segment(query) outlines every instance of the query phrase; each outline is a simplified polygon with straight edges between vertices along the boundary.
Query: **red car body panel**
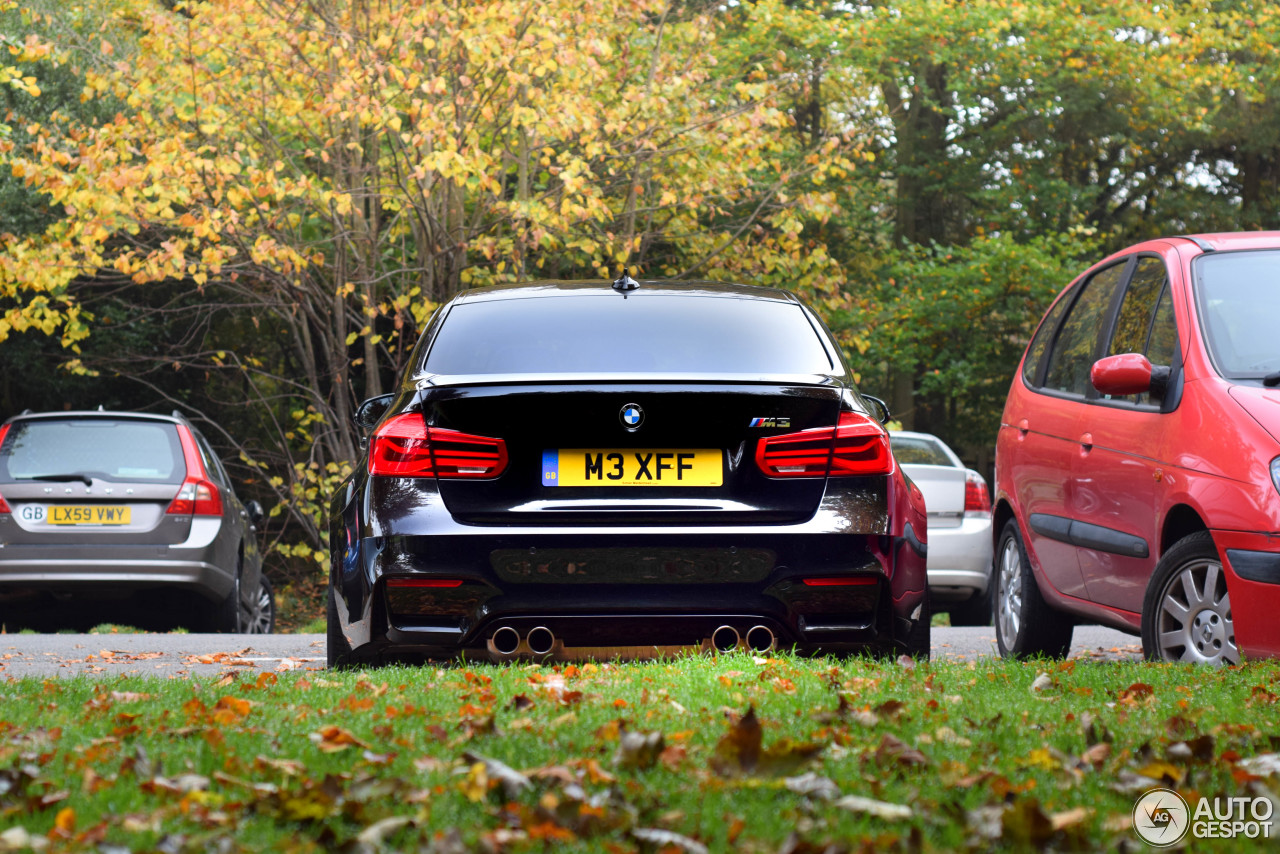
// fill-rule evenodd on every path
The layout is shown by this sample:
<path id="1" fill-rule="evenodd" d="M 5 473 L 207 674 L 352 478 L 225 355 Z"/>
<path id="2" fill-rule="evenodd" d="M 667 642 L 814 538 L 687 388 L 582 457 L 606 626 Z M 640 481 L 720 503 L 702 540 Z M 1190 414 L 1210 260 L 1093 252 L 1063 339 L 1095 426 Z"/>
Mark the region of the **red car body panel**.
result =
<path id="1" fill-rule="evenodd" d="M 1027 387 L 1021 363 L 1009 393 L 997 440 L 995 494 L 997 517 L 1012 515 L 1018 523 L 1040 591 L 1049 605 L 1082 618 L 1137 633 L 1147 584 L 1160 557 L 1196 518 L 1211 531 L 1226 570 L 1238 648 L 1247 655 L 1280 655 L 1280 585 L 1243 579 L 1231 565 L 1226 549 L 1280 553 L 1280 497 L 1271 479 L 1269 464 L 1280 452 L 1280 390 L 1225 380 L 1215 368 L 1204 341 L 1191 289 L 1191 262 L 1205 252 L 1192 239 L 1174 238 L 1139 243 L 1094 265 L 1060 294 L 1059 301 L 1079 282 L 1120 259 L 1142 254 L 1162 258 L 1168 274 L 1182 358 L 1180 399 L 1171 411 L 1144 410 Z M 1070 544 L 1037 531 L 1030 522 L 1034 513 L 1095 525 L 1135 543 L 1133 554 Z M 1218 253 L 1246 249 L 1280 249 L 1280 232 L 1198 236 Z M 1146 554 L 1138 553 L 1137 540 L 1147 544 Z"/>

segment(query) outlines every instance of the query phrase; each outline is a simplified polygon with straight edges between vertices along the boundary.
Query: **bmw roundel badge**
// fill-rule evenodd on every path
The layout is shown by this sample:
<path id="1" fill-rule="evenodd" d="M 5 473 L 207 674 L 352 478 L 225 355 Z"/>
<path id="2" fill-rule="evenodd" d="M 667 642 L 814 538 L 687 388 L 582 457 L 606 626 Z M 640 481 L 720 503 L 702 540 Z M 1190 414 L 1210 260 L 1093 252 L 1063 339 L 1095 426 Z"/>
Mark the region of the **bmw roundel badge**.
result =
<path id="1" fill-rule="evenodd" d="M 632 403 L 628 403 L 623 406 L 620 412 L 619 418 L 623 426 L 629 430 L 634 430 L 639 428 L 643 424 L 644 418 L 644 411 L 638 404 Z"/>

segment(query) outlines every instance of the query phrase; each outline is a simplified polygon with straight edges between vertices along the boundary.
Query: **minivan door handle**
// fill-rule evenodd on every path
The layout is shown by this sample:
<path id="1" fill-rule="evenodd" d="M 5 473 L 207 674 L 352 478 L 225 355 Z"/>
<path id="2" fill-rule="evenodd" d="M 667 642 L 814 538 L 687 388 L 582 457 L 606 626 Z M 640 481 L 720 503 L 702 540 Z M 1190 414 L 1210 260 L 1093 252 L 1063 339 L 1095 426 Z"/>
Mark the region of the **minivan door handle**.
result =
<path id="1" fill-rule="evenodd" d="M 1083 449 L 1087 450 L 1092 448 L 1093 444 L 1093 438 L 1091 433 L 1087 432 L 1080 436 L 1079 442 Z"/>

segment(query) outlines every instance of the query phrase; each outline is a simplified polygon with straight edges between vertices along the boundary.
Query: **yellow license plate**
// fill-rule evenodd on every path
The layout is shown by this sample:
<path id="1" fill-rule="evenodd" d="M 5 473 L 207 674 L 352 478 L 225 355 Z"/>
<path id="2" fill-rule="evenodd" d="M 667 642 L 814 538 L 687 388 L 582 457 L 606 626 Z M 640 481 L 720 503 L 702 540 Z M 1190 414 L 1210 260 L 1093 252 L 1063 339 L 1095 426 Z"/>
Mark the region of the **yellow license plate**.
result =
<path id="1" fill-rule="evenodd" d="M 723 453 L 718 449 L 560 449 L 544 451 L 542 482 L 544 486 L 679 486 L 708 487 L 721 486 L 723 482 Z"/>
<path id="2" fill-rule="evenodd" d="M 48 523 L 56 525 L 128 525 L 131 520 L 131 508 L 126 506 L 92 505 L 72 506 L 50 505 L 47 510 Z"/>

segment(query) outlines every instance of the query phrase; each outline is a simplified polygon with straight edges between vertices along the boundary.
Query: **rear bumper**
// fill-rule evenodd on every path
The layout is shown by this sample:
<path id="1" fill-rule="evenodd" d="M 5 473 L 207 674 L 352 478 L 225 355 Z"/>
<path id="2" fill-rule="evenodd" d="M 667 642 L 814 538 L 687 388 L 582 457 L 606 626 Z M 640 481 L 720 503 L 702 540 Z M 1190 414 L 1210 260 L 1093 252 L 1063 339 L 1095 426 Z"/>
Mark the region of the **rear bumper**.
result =
<path id="1" fill-rule="evenodd" d="M 783 644 L 883 644 L 892 633 L 892 598 L 882 556 L 863 536 L 831 535 L 825 538 L 738 535 L 730 541 L 714 534 L 633 538 L 621 546 L 616 536 L 574 535 L 511 536 L 495 533 L 490 537 L 450 538 L 442 537 L 400 538 L 380 544 L 364 540 L 361 548 L 376 549 L 369 642 L 385 641 L 403 648 L 482 648 L 498 625 L 545 625 L 569 646 L 694 645 L 706 640 L 718 625 L 732 625 L 744 634 L 752 625 L 767 624 Z M 461 583 L 454 587 L 399 587 L 394 584 L 444 578 Z M 853 584 L 808 585 L 806 579 L 835 579 Z"/>
<path id="2" fill-rule="evenodd" d="M 229 595 L 234 585 L 234 579 L 228 572 L 205 559 L 206 555 L 173 555 L 173 547 L 63 547 L 6 545 L 0 548 L 0 599 L 29 592 L 91 593 L 108 587 L 114 592 L 131 592 L 162 587 L 175 587 L 193 590 L 211 601 L 221 601 Z"/>
<path id="3" fill-rule="evenodd" d="M 929 539 L 928 560 L 928 578 L 931 591 L 939 601 L 969 598 L 972 594 L 983 594 L 987 590 L 992 569 L 993 549 L 991 517 L 970 516 L 964 518 L 960 526 L 948 528 L 931 527 L 928 532 Z"/>
<path id="4" fill-rule="evenodd" d="M 1248 533 L 1214 530 L 1212 534 L 1224 563 L 1237 643 L 1240 650 L 1247 655 L 1280 657 L 1280 625 L 1274 617 L 1280 610 L 1280 535 L 1261 533 Z"/>
<path id="5" fill-rule="evenodd" d="M 925 594 L 925 548 L 911 531 L 889 532 L 859 533 L 839 509 L 841 495 L 833 494 L 812 518 L 795 524 L 664 527 L 515 527 L 464 525 L 453 520 L 428 489 L 415 509 L 414 528 L 422 533 L 355 537 L 355 500 L 343 515 L 344 528 L 335 531 L 333 576 L 341 627 L 357 655 L 401 652 L 448 656 L 463 650 L 483 650 L 496 628 L 509 625 L 521 632 L 544 625 L 569 647 L 689 646 L 703 643 L 719 625 L 730 625 L 744 633 L 755 624 L 769 627 L 782 647 L 796 645 L 834 650 L 888 646 L 905 635 Z M 453 587 L 388 587 L 388 581 L 458 581 Z M 805 578 L 857 581 L 853 584 L 805 585 Z"/>

